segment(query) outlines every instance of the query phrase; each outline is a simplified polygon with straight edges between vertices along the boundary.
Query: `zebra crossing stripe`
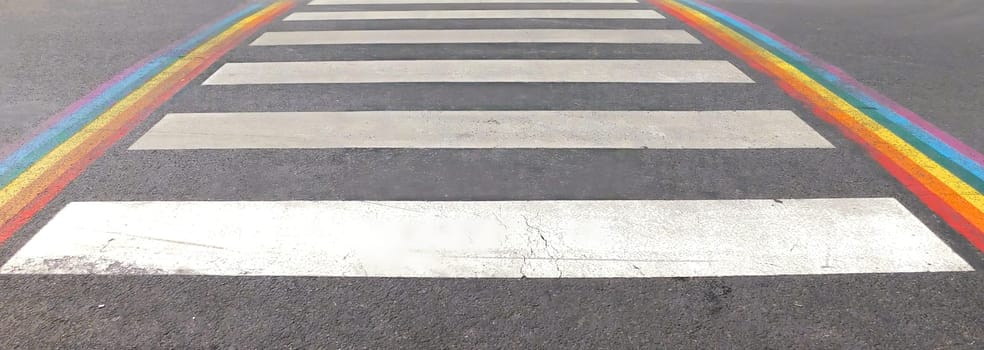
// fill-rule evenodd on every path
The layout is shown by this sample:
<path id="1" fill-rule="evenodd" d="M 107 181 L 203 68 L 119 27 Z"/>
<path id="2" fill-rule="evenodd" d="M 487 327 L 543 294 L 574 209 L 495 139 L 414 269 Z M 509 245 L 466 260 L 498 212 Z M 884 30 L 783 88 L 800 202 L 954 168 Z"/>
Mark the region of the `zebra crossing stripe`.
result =
<path id="1" fill-rule="evenodd" d="M 4 274 L 160 274 L 421 277 L 561 277 L 586 278 L 918 272 L 972 270 L 968 265 L 897 201 L 890 198 L 834 199 L 613 201 L 397 202 L 327 201 L 293 202 L 71 202 L 0 269 Z"/>
<path id="2" fill-rule="evenodd" d="M 512 29 L 494 30 L 472 29 L 457 29 L 455 30 L 386 30 L 346 31 L 312 31 L 266 32 L 250 44 L 254 46 L 307 45 L 352 44 L 430 44 L 453 43 L 600 43 L 625 44 L 700 44 L 698 40 L 684 30 L 624 30 L 594 29 Z"/>
<path id="3" fill-rule="evenodd" d="M 634 0 L 378 0 L 374 1 L 368 0 L 313 0 L 308 5 L 364 5 L 387 4 L 464 4 L 507 3 L 639 3 Z"/>
<path id="4" fill-rule="evenodd" d="M 339 83 L 459 82 L 571 82 L 626 83 L 755 83 L 730 62 L 710 60 L 381 60 L 374 61 L 259 62 L 239 63 L 227 63 L 205 81 L 205 85 Z"/>
<path id="5" fill-rule="evenodd" d="M 520 18 L 539 19 L 664 19 L 662 15 L 652 10 L 434 10 L 430 11 L 418 10 L 416 11 L 336 11 L 296 12 L 286 17 L 283 21 L 312 21 L 335 20 L 382 20 L 405 19 L 514 19 Z"/>
<path id="6" fill-rule="evenodd" d="M 831 144 L 790 111 L 361 111 L 357 112 L 300 112 L 169 114 L 132 145 L 130 149 L 229 149 L 252 148 L 564 148 L 737 149 L 760 148 L 833 148 Z"/>

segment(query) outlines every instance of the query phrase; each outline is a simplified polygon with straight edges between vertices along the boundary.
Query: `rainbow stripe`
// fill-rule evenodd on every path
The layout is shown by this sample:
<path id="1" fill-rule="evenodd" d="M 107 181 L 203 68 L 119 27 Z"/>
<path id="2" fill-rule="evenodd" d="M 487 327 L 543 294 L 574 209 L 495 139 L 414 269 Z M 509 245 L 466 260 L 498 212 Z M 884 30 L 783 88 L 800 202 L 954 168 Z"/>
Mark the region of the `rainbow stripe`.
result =
<path id="1" fill-rule="evenodd" d="M 0 243 L 4 242 L 30 220 L 96 159 L 165 102 L 226 53 L 260 28 L 293 7 L 293 1 L 280 1 L 265 6 L 258 4 L 246 7 L 211 25 L 204 27 L 184 40 L 156 54 L 118 75 L 49 120 L 35 136 L 19 147 L 0 150 L 0 157 L 5 157 L 0 164 Z"/>
<path id="2" fill-rule="evenodd" d="M 696 0 L 650 0 L 653 4 L 699 31 L 758 70 L 770 76 L 791 96 L 805 103 L 818 116 L 837 127 L 848 137 L 863 146 L 872 157 L 915 194 L 931 209 L 980 250 L 984 249 L 984 156 L 929 123 L 911 111 L 859 83 L 841 70 L 810 55 L 762 28 L 721 9 Z"/>

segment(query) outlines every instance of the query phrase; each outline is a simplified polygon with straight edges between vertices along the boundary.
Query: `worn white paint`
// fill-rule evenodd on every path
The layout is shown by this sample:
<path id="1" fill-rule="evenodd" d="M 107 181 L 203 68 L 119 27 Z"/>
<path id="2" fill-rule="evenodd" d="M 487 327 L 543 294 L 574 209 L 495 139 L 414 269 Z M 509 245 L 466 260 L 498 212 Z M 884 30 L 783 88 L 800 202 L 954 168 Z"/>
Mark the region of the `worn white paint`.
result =
<path id="1" fill-rule="evenodd" d="M 893 198 L 860 198 L 852 199 L 643 201 L 385 202 L 332 201 L 316 202 L 82 202 L 67 205 L 0 269 L 2 273 L 39 274 L 165 274 L 420 277 L 639 277 L 968 271 L 972 268 Z"/>
<path id="2" fill-rule="evenodd" d="M 205 85 L 336 83 L 458 82 L 564 82 L 679 83 L 754 83 L 751 79 L 728 61 L 704 60 L 420 60 L 388 61 L 375 61 L 258 62 L 225 64 L 204 82 Z"/>
<path id="3" fill-rule="evenodd" d="M 336 11 L 296 12 L 287 16 L 283 21 L 353 20 L 421 19 L 566 19 L 661 19 L 666 18 L 655 11 L 642 9 L 638 10 L 567 10 L 556 9 L 552 10 L 425 10 L 403 11 Z"/>
<path id="4" fill-rule="evenodd" d="M 305 45 L 356 44 L 438 44 L 461 43 L 597 43 L 620 44 L 700 44 L 699 40 L 683 30 L 621 30 L 599 29 L 505 29 L 501 30 L 471 29 L 458 29 L 456 30 L 370 30 L 266 32 L 250 44 L 254 46 Z"/>
<path id="5" fill-rule="evenodd" d="M 712 149 L 785 148 L 833 148 L 831 144 L 790 111 L 773 111 L 381 111 L 333 112 L 208 113 L 168 114 L 133 145 L 130 149 L 227 149 L 250 148 L 589 148 Z"/>

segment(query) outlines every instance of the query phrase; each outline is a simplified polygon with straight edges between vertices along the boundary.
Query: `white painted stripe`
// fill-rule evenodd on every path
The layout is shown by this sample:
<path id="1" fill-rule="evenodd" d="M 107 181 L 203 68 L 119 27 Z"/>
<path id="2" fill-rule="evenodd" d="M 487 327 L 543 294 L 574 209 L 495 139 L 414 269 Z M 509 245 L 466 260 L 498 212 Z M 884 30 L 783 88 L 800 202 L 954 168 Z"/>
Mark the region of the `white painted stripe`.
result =
<path id="1" fill-rule="evenodd" d="M 576 29 L 572 30 L 556 29 L 520 29 L 518 30 L 380 30 L 358 31 L 307 31 L 285 32 L 266 32 L 250 44 L 254 46 L 297 45 L 358 44 L 429 44 L 452 43 L 609 43 L 640 44 L 700 44 L 699 40 L 683 30 L 594 30 Z"/>
<path id="2" fill-rule="evenodd" d="M 731 149 L 766 148 L 833 148 L 831 144 L 790 111 L 469 111 L 369 111 L 365 112 L 307 112 L 168 114 L 133 145 L 130 149 L 228 149 L 251 148 L 572 148 Z"/>
<path id="3" fill-rule="evenodd" d="M 666 201 L 411 202 L 89 202 L 69 204 L 1 268 L 1 273 L 61 274 L 161 274 L 428 277 L 639 277 L 968 271 L 973 269 L 893 198 L 859 199 L 750 200 Z"/>
<path id="4" fill-rule="evenodd" d="M 284 21 L 351 20 L 421 19 L 513 19 L 526 18 L 549 19 L 660 19 L 665 18 L 660 14 L 651 10 L 418 10 L 416 11 L 330 11 L 308 12 L 295 12 L 286 17 Z"/>
<path id="5" fill-rule="evenodd" d="M 460 4 L 493 3 L 639 3 L 635 0 L 313 0 L 308 5 L 365 5 L 388 4 Z"/>
<path id="6" fill-rule="evenodd" d="M 330 83 L 388 83 L 411 82 L 601 82 L 644 83 L 754 83 L 751 79 L 728 61 L 673 60 L 426 60 L 382 61 L 265 62 L 227 63 L 205 81 L 205 85 Z"/>

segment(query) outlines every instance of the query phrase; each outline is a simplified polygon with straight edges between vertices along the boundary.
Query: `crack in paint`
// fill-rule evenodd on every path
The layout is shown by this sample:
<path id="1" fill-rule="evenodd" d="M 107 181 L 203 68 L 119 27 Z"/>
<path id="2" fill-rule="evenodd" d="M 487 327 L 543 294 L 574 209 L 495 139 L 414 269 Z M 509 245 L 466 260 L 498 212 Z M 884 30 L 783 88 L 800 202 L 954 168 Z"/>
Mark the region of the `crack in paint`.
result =
<path id="1" fill-rule="evenodd" d="M 406 208 L 398 206 L 385 204 L 379 202 L 371 201 L 361 201 L 362 203 L 380 206 L 395 209 L 411 212 L 416 213 L 425 214 L 425 212 L 408 208 Z"/>
<path id="2" fill-rule="evenodd" d="M 107 231 L 106 233 L 128 237 L 155 241 L 182 245 L 186 245 L 214 249 L 224 250 L 227 248 L 219 246 L 191 242 L 174 240 L 134 235 L 118 232 Z M 106 245 L 110 244 L 108 241 Z"/>
<path id="3" fill-rule="evenodd" d="M 563 272 L 559 264 L 560 258 L 556 257 L 554 253 L 560 253 L 557 249 L 551 246 L 549 242 L 544 235 L 544 231 L 540 227 L 534 226 L 530 223 L 528 216 L 523 215 L 524 222 L 526 226 L 529 233 L 536 233 L 540 238 L 543 244 L 545 253 L 547 254 L 549 258 L 552 262 L 558 274 L 558 278 L 563 278 Z M 555 252 L 551 252 L 552 248 Z M 531 247 L 531 254 L 532 252 L 532 245 Z"/>

